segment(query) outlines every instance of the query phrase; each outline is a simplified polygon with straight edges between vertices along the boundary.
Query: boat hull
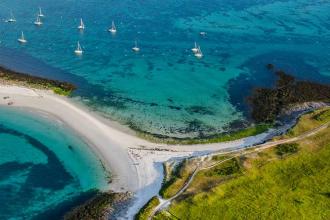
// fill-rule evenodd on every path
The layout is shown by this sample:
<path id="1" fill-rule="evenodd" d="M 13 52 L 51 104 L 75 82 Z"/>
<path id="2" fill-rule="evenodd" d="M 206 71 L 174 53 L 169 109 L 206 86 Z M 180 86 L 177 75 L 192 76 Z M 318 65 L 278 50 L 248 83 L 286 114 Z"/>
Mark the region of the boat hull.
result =
<path id="1" fill-rule="evenodd" d="M 22 39 L 18 39 L 18 42 L 23 44 L 28 42 L 27 41 L 27 40 Z"/>

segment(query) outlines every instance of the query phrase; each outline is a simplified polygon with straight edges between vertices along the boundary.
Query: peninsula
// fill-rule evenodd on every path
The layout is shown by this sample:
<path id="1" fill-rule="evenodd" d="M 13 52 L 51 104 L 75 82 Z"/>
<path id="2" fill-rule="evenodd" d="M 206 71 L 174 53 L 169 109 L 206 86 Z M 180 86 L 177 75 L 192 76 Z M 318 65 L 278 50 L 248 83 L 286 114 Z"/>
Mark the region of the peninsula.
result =
<path id="1" fill-rule="evenodd" d="M 206 144 L 182 145 L 158 144 L 147 141 L 136 136 L 131 132 L 112 121 L 101 117 L 96 113 L 67 97 L 57 95 L 53 91 L 28 87 L 13 83 L 0 84 L 0 105 L 12 108 L 22 108 L 28 111 L 42 112 L 61 121 L 76 132 L 97 154 L 107 169 L 111 170 L 112 175 L 109 190 L 116 192 L 133 192 L 134 194 L 132 202 L 124 216 L 131 219 L 146 204 L 149 199 L 158 194 L 163 182 L 163 163 L 170 160 L 179 161 L 185 158 L 205 157 L 213 154 L 217 152 L 229 152 L 246 148 L 265 142 L 273 137 L 284 133 L 295 124 L 295 120 L 301 113 L 325 106 L 322 102 L 316 103 L 310 102 L 303 105 L 297 110 L 293 119 L 285 124 L 269 130 L 260 134 L 227 142 Z"/>

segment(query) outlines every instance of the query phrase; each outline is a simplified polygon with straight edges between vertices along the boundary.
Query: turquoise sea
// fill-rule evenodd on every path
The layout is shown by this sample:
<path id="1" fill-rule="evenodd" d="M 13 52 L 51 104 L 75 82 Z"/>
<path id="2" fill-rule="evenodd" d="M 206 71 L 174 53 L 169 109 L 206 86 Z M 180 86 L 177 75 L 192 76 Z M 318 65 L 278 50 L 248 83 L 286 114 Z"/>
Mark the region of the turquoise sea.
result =
<path id="1" fill-rule="evenodd" d="M 106 190 L 108 181 L 107 176 L 109 175 L 103 168 L 101 163 L 95 154 L 90 150 L 86 144 L 61 122 L 50 118 L 44 114 L 29 112 L 31 111 L 4 107 L 0 107 L 0 201 L 1 205 L 0 212 L 0 219 L 59 219 L 64 213 L 76 205 L 81 203 L 95 194 L 95 189 Z"/>
<path id="2" fill-rule="evenodd" d="M 246 102 L 238 97 L 248 95 L 234 80 L 243 75 L 238 81 L 244 80 L 244 86 L 258 82 L 266 85 L 271 77 L 264 69 L 264 63 L 272 63 L 298 76 L 316 78 L 322 81 L 330 75 L 329 37 L 330 31 L 330 2 L 322 0 L 309 1 L 305 0 L 168 0 L 164 1 L 152 0 L 63 0 L 56 1 L 46 0 L 3 0 L 0 6 L 0 17 L 2 21 L 6 20 L 12 11 L 17 21 L 16 23 L 0 22 L 0 64 L 13 68 L 40 75 L 69 80 L 77 84 L 79 88 L 75 95 L 83 97 L 84 101 L 115 119 L 151 133 L 183 137 L 219 133 L 246 122 L 241 106 Z M 38 10 L 38 6 L 42 7 L 45 17 L 43 26 L 37 27 L 33 24 Z M 203 59 L 197 59 L 190 53 L 195 41 L 201 46 L 204 55 Z M 82 57 L 75 56 L 73 52 L 79 39 L 85 52 Z M 29 42 L 22 47 L 17 41 L 22 30 Z M 113 19 L 116 23 L 118 31 L 114 36 L 107 31 Z M 83 18 L 86 28 L 83 32 L 78 32 L 79 18 Z M 136 39 L 142 51 L 136 54 L 131 51 Z M 201 31 L 207 32 L 205 36 L 199 35 Z"/>
<path id="3" fill-rule="evenodd" d="M 151 133 L 179 137 L 206 135 L 228 131 L 250 124 L 246 99 L 254 86 L 271 86 L 276 78 L 264 68 L 266 64 L 271 63 L 301 79 L 330 83 L 330 1 L 318 0 L 170 0 L 163 1 L 152 0 L 2 0 L 0 4 L 0 65 L 41 76 L 74 82 L 79 88 L 72 96 L 93 108 L 122 123 Z M 40 27 L 33 25 L 39 5 L 46 16 L 41 20 L 45 23 Z M 204 55 L 203 59 L 196 59 L 191 51 L 195 41 L 200 45 Z M 85 53 L 80 57 L 75 56 L 74 50 L 79 39 Z M 27 45 L 20 45 L 17 40 L 23 30 L 28 41 Z M 114 19 L 118 32 L 114 35 L 107 31 Z M 87 28 L 81 33 L 77 28 L 82 17 Z M 8 23 L 4 22 L 10 15 L 11 10 L 18 22 Z M 138 54 L 131 51 L 136 39 L 141 50 Z M 60 161 L 65 161 L 65 156 L 61 152 L 57 155 Z M 9 123 L 11 117 L 3 117 L 4 122 Z M 203 37 L 199 32 L 207 32 Z"/>

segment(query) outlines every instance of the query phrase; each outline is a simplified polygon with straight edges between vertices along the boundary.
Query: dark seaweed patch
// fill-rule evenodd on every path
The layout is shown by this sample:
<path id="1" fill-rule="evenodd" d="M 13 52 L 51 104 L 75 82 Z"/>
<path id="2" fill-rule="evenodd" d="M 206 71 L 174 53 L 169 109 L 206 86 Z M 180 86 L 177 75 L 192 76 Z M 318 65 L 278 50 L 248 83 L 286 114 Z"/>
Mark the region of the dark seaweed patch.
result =
<path id="1" fill-rule="evenodd" d="M 204 137 L 205 135 L 205 133 L 213 132 L 214 130 L 215 129 L 208 125 L 207 125 L 201 121 L 196 119 L 195 120 L 187 121 L 186 123 L 186 127 L 178 129 L 177 130 L 178 132 L 183 133 L 198 133 L 199 138 L 200 137 Z"/>
<path id="2" fill-rule="evenodd" d="M 10 162 L 0 165 L 0 180 L 5 180 L 9 178 L 18 179 L 19 182 L 12 184 L 1 184 L 0 187 L 1 219 L 9 219 L 12 217 L 12 213 L 17 213 L 17 207 L 25 207 L 27 206 L 36 199 L 38 200 L 47 199 L 48 193 L 40 193 L 40 190 L 44 189 L 50 193 L 63 188 L 70 184 L 78 184 L 70 174 L 66 170 L 56 156 L 48 147 L 29 135 L 12 129 L 0 124 L 0 133 L 9 134 L 21 138 L 40 151 L 47 156 L 47 163 L 45 164 Z M 58 209 L 54 212 L 48 211 L 50 218 L 38 218 L 38 212 L 34 219 L 61 219 L 55 216 L 62 216 L 64 211 L 71 208 L 76 205 L 77 199 L 71 200 L 59 205 L 62 209 Z M 91 197 L 91 193 L 84 197 L 79 197 L 79 203 L 80 203 Z"/>
<path id="3" fill-rule="evenodd" d="M 173 103 L 173 100 L 170 98 L 168 98 L 167 101 L 170 101 L 168 102 Z"/>
<path id="4" fill-rule="evenodd" d="M 248 72 L 242 72 L 240 75 L 233 79 L 229 80 L 228 84 L 229 101 L 240 111 L 244 114 L 246 118 L 250 119 L 250 109 L 247 101 L 247 97 L 252 95 L 253 88 L 259 87 L 270 88 L 274 87 L 277 79 L 275 74 L 269 71 L 274 69 L 274 66 L 285 71 L 291 73 L 289 74 L 300 80 L 306 80 L 315 82 L 330 83 L 330 78 L 320 74 L 317 68 L 308 64 L 304 61 L 304 57 L 313 58 L 303 53 L 274 51 L 273 52 L 262 54 L 250 59 L 241 66 L 242 70 L 248 68 Z"/>
<path id="5" fill-rule="evenodd" d="M 58 190 L 63 188 L 73 180 L 73 177 L 68 173 L 54 153 L 45 145 L 33 137 L 15 130 L 6 127 L 0 124 L 0 133 L 5 133 L 19 137 L 23 138 L 30 144 L 42 152 L 47 156 L 48 160 L 47 164 L 41 164 L 33 165 L 30 169 L 27 179 L 24 185 L 21 189 L 22 191 L 26 191 L 32 188 L 37 187 L 47 188 L 55 190 Z"/>
<path id="6" fill-rule="evenodd" d="M 168 105 L 169 108 L 175 110 L 181 110 L 181 107 L 170 105 Z"/>
<path id="7" fill-rule="evenodd" d="M 18 173 L 19 172 L 23 172 L 21 171 L 26 170 L 32 167 L 33 165 L 33 163 L 24 163 L 10 162 L 6 162 L 8 163 L 1 164 L 0 167 L 0 181 L 2 181 L 9 178 L 9 177 Z"/>
<path id="8" fill-rule="evenodd" d="M 190 114 L 194 114 L 207 115 L 214 115 L 214 112 L 208 108 L 203 106 L 191 106 L 184 109 Z"/>
<path id="9" fill-rule="evenodd" d="M 278 79 L 274 88 L 255 88 L 252 94 L 249 98 L 249 102 L 252 110 L 251 115 L 254 120 L 259 123 L 262 122 L 270 122 L 272 123 L 281 112 L 284 109 L 288 106 L 308 102 L 330 102 L 330 85 L 315 83 L 308 81 L 300 81 L 280 70 L 277 70 L 274 75 L 278 75 Z"/>

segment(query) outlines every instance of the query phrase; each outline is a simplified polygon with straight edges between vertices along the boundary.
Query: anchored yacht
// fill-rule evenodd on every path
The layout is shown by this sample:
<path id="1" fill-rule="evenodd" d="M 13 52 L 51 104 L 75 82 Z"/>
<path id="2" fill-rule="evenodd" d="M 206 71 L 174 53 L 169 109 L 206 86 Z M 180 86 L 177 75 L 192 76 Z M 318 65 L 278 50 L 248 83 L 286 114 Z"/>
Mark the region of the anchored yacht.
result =
<path id="1" fill-rule="evenodd" d="M 80 21 L 80 25 L 78 27 L 79 30 L 84 30 L 85 28 L 85 26 L 81 17 Z"/>
<path id="2" fill-rule="evenodd" d="M 23 31 L 21 33 L 21 36 L 18 40 L 18 42 L 23 43 L 23 44 L 28 42 L 27 41 L 25 38 Z"/>
<path id="3" fill-rule="evenodd" d="M 77 45 L 77 47 L 75 51 L 73 52 L 77 55 L 82 55 L 83 53 L 83 51 L 79 42 L 78 40 Z"/>
<path id="4" fill-rule="evenodd" d="M 10 13 L 10 18 L 6 20 L 6 22 L 11 23 L 16 22 L 16 20 L 11 10 Z"/>
<path id="5" fill-rule="evenodd" d="M 114 21 L 112 21 L 112 26 L 109 30 L 109 32 L 114 33 L 118 32 L 117 31 Z"/>
<path id="6" fill-rule="evenodd" d="M 39 16 L 37 16 L 36 21 L 34 23 L 35 25 L 40 26 L 43 24 Z"/>
<path id="7" fill-rule="evenodd" d="M 44 17 L 44 13 L 43 15 L 41 7 L 39 7 L 39 11 L 38 16 L 40 17 Z"/>
<path id="8" fill-rule="evenodd" d="M 198 47 L 196 42 L 195 41 L 194 48 L 191 49 L 194 54 L 195 52 L 195 55 L 198 51 Z"/>
<path id="9" fill-rule="evenodd" d="M 195 54 L 196 57 L 198 58 L 202 58 L 203 56 L 203 54 L 201 50 L 200 46 L 198 46 L 198 50 Z"/>
<path id="10" fill-rule="evenodd" d="M 135 52 L 139 52 L 140 50 L 140 49 L 137 44 L 137 41 L 135 41 L 135 46 L 131 49 Z"/>

